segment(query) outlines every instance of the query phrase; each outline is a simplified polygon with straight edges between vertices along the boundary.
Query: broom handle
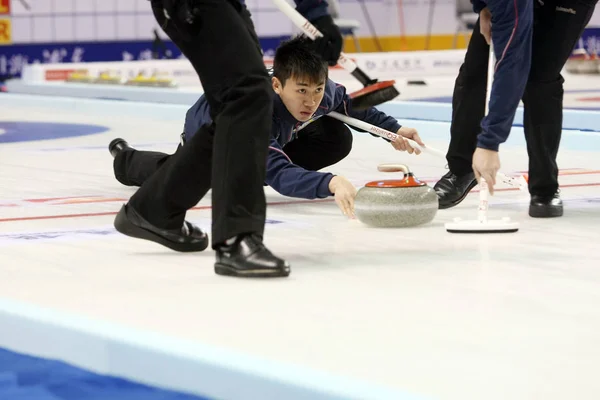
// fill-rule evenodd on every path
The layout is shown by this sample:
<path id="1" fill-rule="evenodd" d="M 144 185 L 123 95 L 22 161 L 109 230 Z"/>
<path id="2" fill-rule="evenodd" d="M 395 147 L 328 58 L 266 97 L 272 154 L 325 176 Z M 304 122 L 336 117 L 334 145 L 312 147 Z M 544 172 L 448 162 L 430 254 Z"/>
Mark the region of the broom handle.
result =
<path id="1" fill-rule="evenodd" d="M 493 44 L 490 44 L 489 56 L 487 76 L 486 101 L 485 99 L 485 115 L 489 114 L 489 104 L 491 97 L 491 92 L 493 83 L 493 79 L 495 70 L 495 61 Z"/>
<path id="2" fill-rule="evenodd" d="M 489 190 L 488 183 L 482 178 L 480 178 L 480 183 L 478 215 L 478 220 L 481 224 L 487 222 L 487 218 Z M 491 93 L 493 82 L 493 78 L 495 70 L 495 63 L 493 43 L 490 43 L 487 76 L 487 80 L 485 104 L 485 115 L 489 114 L 489 104 L 491 97 Z"/>
<path id="3" fill-rule="evenodd" d="M 307 35 L 310 39 L 314 40 L 319 37 L 323 36 L 321 32 L 297 11 L 285 0 L 272 0 L 275 4 L 284 14 L 290 18 L 293 23 Z M 338 64 L 351 73 L 358 69 L 357 65 L 343 53 L 340 53 Z M 370 78 L 364 76 L 368 79 Z"/>
<path id="4" fill-rule="evenodd" d="M 394 141 L 399 135 L 390 131 L 378 127 L 358 119 L 347 116 L 337 112 L 333 111 L 327 114 L 327 115 L 353 126 L 372 133 L 384 138 Z M 420 146 L 418 143 L 411 139 L 405 138 L 412 147 L 439 157 L 445 157 L 444 153 L 433 148 Z"/>
<path id="5" fill-rule="evenodd" d="M 333 111 L 326 115 L 336 119 L 337 119 L 347 124 L 374 134 L 381 137 L 394 141 L 399 135 L 390 131 L 380 128 L 376 126 L 352 117 Z M 410 146 L 423 152 L 445 159 L 445 153 L 434 148 L 421 146 L 415 141 L 408 138 L 403 138 L 406 139 Z M 506 175 L 498 171 L 498 177 L 506 184 L 523 189 L 523 184 L 517 179 Z"/>

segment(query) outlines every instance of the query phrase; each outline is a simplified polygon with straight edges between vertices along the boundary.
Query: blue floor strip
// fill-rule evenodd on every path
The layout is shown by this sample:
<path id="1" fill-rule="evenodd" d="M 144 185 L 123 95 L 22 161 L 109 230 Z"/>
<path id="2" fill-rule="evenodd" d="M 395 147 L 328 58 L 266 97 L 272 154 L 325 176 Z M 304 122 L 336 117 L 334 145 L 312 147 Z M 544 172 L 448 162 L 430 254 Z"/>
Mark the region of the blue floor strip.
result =
<path id="1" fill-rule="evenodd" d="M 97 374 L 68 364 L 60 361 L 34 357 L 0 348 L 0 399 L 13 400 L 140 400 L 208 400 L 208 398 L 191 395 L 140 384 L 124 379 Z"/>

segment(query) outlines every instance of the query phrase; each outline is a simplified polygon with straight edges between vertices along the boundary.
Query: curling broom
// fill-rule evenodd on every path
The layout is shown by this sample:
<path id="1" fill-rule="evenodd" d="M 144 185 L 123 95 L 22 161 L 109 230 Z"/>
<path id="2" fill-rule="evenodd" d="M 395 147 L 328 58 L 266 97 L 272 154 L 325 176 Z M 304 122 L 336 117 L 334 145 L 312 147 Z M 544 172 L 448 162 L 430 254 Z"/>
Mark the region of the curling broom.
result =
<path id="1" fill-rule="evenodd" d="M 446 230 L 451 233 L 512 233 L 519 231 L 519 223 L 511 220 L 508 216 L 501 219 L 491 220 L 487 216 L 489 205 L 488 199 L 489 195 L 489 189 L 487 181 L 480 176 L 479 183 L 479 194 L 478 217 L 476 220 L 463 220 L 460 218 L 455 218 L 453 222 L 445 223 Z M 485 104 L 485 114 L 487 115 L 489 111 L 489 105 L 496 64 L 495 61 L 493 44 L 490 43 L 488 67 L 487 80 L 487 86 Z M 527 188 L 526 183 L 524 178 L 522 178 L 525 183 L 523 191 Z"/>
<path id="2" fill-rule="evenodd" d="M 386 102 L 394 99 L 400 94 L 394 85 L 395 81 L 393 80 L 378 82 L 377 79 L 371 79 L 349 58 L 342 52 L 338 60 L 338 64 L 348 71 L 354 77 L 363 84 L 364 88 L 350 94 L 352 101 L 352 108 L 356 110 L 363 110 Z M 320 31 L 297 11 L 285 0 L 272 0 L 275 4 L 301 31 L 312 40 L 323 36 Z"/>
<path id="3" fill-rule="evenodd" d="M 396 139 L 399 135 L 390 131 L 378 127 L 355 118 L 350 117 L 334 111 L 327 114 L 327 116 L 337 119 L 347 124 L 374 134 L 392 141 Z M 522 176 L 518 178 L 508 176 L 498 171 L 497 175 L 498 179 L 504 183 L 517 188 L 522 191 L 527 190 L 527 183 L 524 177 Z M 421 151 L 441 158 L 445 158 L 445 154 L 439 150 L 428 146 L 424 147 L 419 145 L 415 140 L 404 138 L 410 146 Z"/>

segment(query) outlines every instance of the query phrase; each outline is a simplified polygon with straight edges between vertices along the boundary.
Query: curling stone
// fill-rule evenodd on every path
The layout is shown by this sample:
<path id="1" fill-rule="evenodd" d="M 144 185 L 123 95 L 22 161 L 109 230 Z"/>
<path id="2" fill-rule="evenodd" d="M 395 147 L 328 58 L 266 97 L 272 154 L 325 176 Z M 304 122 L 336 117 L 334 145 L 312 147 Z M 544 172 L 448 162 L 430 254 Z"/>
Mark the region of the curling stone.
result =
<path id="1" fill-rule="evenodd" d="M 404 179 L 394 180 L 385 180 L 368 182 L 363 188 L 359 189 L 355 198 L 355 214 L 358 220 L 367 225 L 375 227 L 411 227 L 420 225 L 433 221 L 438 209 L 438 197 L 434 190 L 424 182 L 417 179 L 405 164 L 380 164 L 377 169 L 382 172 L 404 172 Z"/>

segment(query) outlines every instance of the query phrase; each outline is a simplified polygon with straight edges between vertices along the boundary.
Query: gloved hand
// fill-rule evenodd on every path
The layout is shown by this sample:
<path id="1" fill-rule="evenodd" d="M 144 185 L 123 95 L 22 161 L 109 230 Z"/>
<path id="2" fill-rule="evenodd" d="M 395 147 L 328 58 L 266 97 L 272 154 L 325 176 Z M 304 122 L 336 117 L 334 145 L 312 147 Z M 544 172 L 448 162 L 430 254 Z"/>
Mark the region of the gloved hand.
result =
<path id="1" fill-rule="evenodd" d="M 336 65 L 340 55 L 343 45 L 343 39 L 339 28 L 335 25 L 331 16 L 329 15 L 325 15 L 310 22 L 322 33 L 323 37 L 317 38 L 314 42 L 314 49 L 331 66 Z"/>

